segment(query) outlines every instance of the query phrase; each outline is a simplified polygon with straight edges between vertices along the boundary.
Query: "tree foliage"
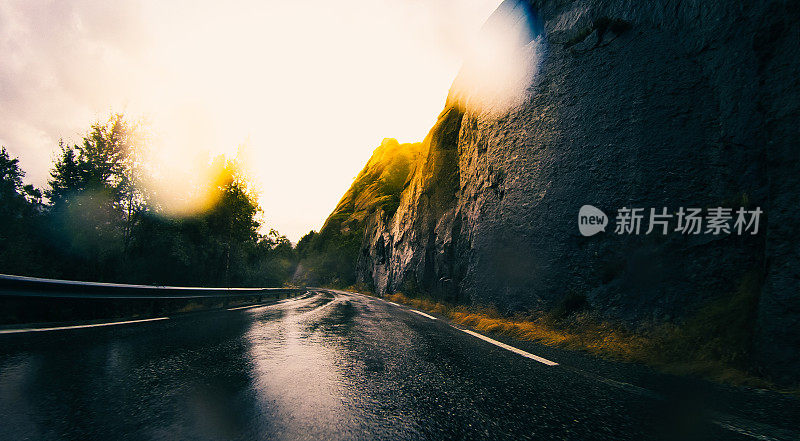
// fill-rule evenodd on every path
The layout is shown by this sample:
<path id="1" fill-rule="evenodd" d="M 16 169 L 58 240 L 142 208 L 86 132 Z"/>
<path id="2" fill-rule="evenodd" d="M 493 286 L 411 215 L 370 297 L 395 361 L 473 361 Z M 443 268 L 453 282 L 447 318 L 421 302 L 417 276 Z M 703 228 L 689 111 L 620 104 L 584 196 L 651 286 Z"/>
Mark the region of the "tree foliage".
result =
<path id="1" fill-rule="evenodd" d="M 220 178 L 212 183 L 213 203 L 204 211 L 183 217 L 168 217 L 139 184 L 145 171 L 140 128 L 127 122 L 122 115 L 113 115 L 107 122 L 94 124 L 80 143 L 69 145 L 61 141 L 45 192 L 47 203 L 42 203 L 42 192 L 22 183 L 24 175 L 16 159 L 10 158 L 4 148 L 0 154 L 0 219 L 4 226 L 0 235 L 0 272 L 81 280 L 200 286 L 274 286 L 283 284 L 292 275 L 297 260 L 289 240 L 272 229 L 262 235 L 259 220 L 260 208 L 236 162 L 220 155 L 208 164 Z"/>
<path id="2" fill-rule="evenodd" d="M 298 281 L 310 285 L 324 285 L 346 287 L 353 285 L 356 281 L 356 268 L 359 253 L 364 233 L 362 229 L 350 230 L 343 232 L 339 229 L 325 228 L 320 232 L 311 231 L 298 242 L 296 249 L 303 270 L 298 276 Z"/>
<path id="3" fill-rule="evenodd" d="M 10 272 L 18 272 L 26 268 L 33 268 L 38 267 L 41 255 L 36 238 L 31 235 L 31 227 L 37 225 L 42 207 L 41 201 L 42 195 L 40 191 L 32 186 L 23 184 L 24 173 L 19 166 L 19 162 L 17 158 L 12 159 L 4 147 L 0 147 L 0 227 L 0 268 Z"/>

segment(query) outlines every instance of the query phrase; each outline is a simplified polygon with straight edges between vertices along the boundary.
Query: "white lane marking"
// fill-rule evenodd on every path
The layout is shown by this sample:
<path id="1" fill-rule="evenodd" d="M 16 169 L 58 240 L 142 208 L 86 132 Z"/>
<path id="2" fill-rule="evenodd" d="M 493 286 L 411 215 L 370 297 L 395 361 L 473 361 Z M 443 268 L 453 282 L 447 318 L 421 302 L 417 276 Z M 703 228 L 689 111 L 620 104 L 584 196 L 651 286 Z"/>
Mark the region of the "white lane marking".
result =
<path id="1" fill-rule="evenodd" d="M 257 305 L 250 305 L 237 307 L 231 308 L 227 308 L 228 311 L 231 311 L 245 309 L 254 308 L 262 306 L 266 306 L 264 305 L 259 305 L 261 304 Z"/>
<path id="2" fill-rule="evenodd" d="M 433 320 L 437 320 L 436 317 L 434 317 L 430 315 L 423 312 L 412 309 L 409 309 L 410 311 L 425 317 Z"/>
<path id="3" fill-rule="evenodd" d="M 165 320 L 169 319 L 169 317 L 161 317 L 157 318 L 153 318 L 136 320 L 115 322 L 102 323 L 82 325 L 56 327 L 40 328 L 12 329 L 0 330 L 0 334 L 12 334 L 17 333 L 38 332 L 62 330 L 66 330 L 86 328 L 100 327 L 147 322 Z"/>
<path id="4" fill-rule="evenodd" d="M 514 347 L 490 338 L 478 333 L 465 329 L 460 329 L 464 332 L 479 338 L 490 343 L 502 348 L 539 362 L 549 366 L 557 366 L 557 363 L 535 355 Z"/>
<path id="5" fill-rule="evenodd" d="M 713 423 L 727 430 L 743 435 L 760 440 L 765 441 L 779 441 L 779 439 L 764 435 L 759 434 L 746 429 L 741 428 L 722 422 L 716 420 L 712 420 Z"/>
<path id="6" fill-rule="evenodd" d="M 500 347 L 511 351 L 523 356 L 540 362 L 549 366 L 557 366 L 559 364 L 503 343 L 469 330 L 453 327 Z M 779 439 L 757 433 L 716 420 L 712 420 L 712 422 L 727 430 L 731 431 L 765 441 L 780 441 Z M 656 399 L 664 399 L 653 392 L 634 385 L 601 378 L 600 381 L 610 383 L 616 386 L 621 387 L 629 392 L 633 389 L 640 389 L 644 395 L 651 396 Z M 416 310 L 410 309 L 408 310 L 428 317 L 436 320 L 436 318 Z M 404 306 L 391 301 L 383 300 L 385 302 L 400 307 Z"/>
<path id="7" fill-rule="evenodd" d="M 722 413 L 712 412 L 712 422 L 725 429 L 734 432 L 756 439 L 764 441 L 772 441 L 795 440 L 800 439 L 799 435 L 796 431 L 788 429 L 780 428 L 764 423 L 754 421 L 740 417 Z"/>

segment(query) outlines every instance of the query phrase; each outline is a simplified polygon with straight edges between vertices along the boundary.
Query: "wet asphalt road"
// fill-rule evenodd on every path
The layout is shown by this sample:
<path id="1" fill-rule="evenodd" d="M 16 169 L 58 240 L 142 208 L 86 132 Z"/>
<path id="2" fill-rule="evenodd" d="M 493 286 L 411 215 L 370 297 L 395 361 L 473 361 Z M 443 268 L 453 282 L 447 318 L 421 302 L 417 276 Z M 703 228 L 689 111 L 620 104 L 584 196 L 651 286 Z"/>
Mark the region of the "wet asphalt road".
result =
<path id="1" fill-rule="evenodd" d="M 665 399 L 642 389 L 604 377 L 602 363 L 594 373 L 584 357 L 579 362 L 556 350 L 544 355 L 562 365 L 548 366 L 469 335 L 441 320 L 435 320 L 381 300 L 342 292 L 317 292 L 302 297 L 250 309 L 203 312 L 158 321 L 96 328 L 0 335 L 0 440 L 51 439 L 99 440 L 120 439 L 208 440 L 353 439 L 632 439 L 755 439 L 761 426 L 743 428 L 740 419 L 730 424 L 680 401 Z"/>

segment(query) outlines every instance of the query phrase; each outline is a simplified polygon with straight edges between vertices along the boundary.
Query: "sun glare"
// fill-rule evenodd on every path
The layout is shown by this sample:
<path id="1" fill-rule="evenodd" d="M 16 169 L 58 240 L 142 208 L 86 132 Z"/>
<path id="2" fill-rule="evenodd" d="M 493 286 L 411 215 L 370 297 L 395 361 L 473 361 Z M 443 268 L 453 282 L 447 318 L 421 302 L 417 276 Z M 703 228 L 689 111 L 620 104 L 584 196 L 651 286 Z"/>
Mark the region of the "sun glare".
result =
<path id="1" fill-rule="evenodd" d="M 539 66 L 543 48 L 538 19 L 530 6 L 523 2 L 513 4 L 506 3 L 498 8 L 490 17 L 480 32 L 475 37 L 465 58 L 465 63 L 453 85 L 450 98 L 474 110 L 492 113 L 502 113 L 523 102 L 527 95 L 526 91 L 535 77 Z"/>
<path id="2" fill-rule="evenodd" d="M 202 178 L 201 165 L 220 153 L 233 157 L 244 143 L 248 160 L 240 161 L 256 182 L 266 224 L 295 240 L 311 229 L 318 229 L 381 140 L 390 137 L 406 143 L 422 140 L 442 109 L 449 88 L 479 28 L 501 1 L 497 0 L 378 1 L 372 0 L 261 2 L 167 2 L 144 0 L 95 15 L 91 6 L 64 6 L 54 18 L 21 2 L 0 9 L 0 14 L 16 17 L 23 28 L 10 38 L 28 42 L 29 52 L 18 51 L 18 58 L 53 59 L 50 74 L 58 86 L 41 93 L 53 97 L 25 120 L 4 122 L 0 141 L 21 157 L 29 179 L 39 186 L 45 184 L 49 162 L 58 139 L 77 140 L 94 120 L 102 120 L 111 112 L 123 112 L 130 118 L 146 118 L 153 133 L 151 155 L 161 169 L 158 182 L 147 184 L 155 187 L 169 213 L 191 213 L 208 204 L 208 198 L 192 188 Z M 47 29 L 50 22 L 63 24 L 65 36 L 49 35 L 37 39 L 36 28 Z"/>

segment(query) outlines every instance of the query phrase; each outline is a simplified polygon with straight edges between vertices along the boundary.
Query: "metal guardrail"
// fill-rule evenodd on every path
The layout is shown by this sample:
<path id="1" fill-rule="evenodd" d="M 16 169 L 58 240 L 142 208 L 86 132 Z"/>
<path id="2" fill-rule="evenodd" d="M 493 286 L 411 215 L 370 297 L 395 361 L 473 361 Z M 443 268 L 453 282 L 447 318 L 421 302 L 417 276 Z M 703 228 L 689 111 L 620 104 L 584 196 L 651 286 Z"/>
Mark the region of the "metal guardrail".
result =
<path id="1" fill-rule="evenodd" d="M 196 299 L 243 297 L 267 297 L 278 296 L 282 294 L 300 294 L 305 292 L 305 288 L 220 288 L 157 286 L 86 282 L 39 278 L 0 274 L 0 297 L 26 297 L 96 299 Z"/>

